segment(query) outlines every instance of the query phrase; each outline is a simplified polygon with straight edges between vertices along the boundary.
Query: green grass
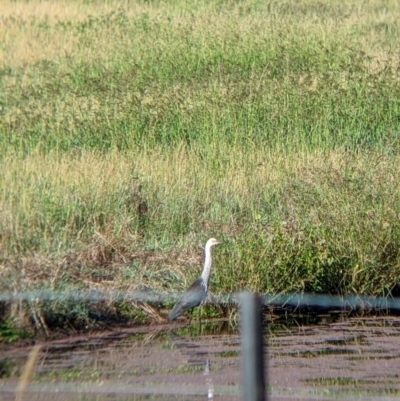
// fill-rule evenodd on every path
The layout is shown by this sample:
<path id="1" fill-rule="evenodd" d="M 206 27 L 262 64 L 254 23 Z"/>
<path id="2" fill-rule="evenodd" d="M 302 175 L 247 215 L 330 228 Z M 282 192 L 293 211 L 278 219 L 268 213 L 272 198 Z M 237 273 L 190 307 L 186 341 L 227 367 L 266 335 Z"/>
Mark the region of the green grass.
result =
<path id="1" fill-rule="evenodd" d="M 167 293 L 180 291 L 200 272 L 200 247 L 211 235 L 225 241 L 216 251 L 211 287 L 212 293 L 233 292 L 245 289 L 263 292 L 311 291 L 336 294 L 387 295 L 398 289 L 400 224 L 399 157 L 400 142 L 399 7 L 397 2 L 351 0 L 345 4 L 331 0 L 198 2 L 97 2 L 57 0 L 50 6 L 37 0 L 26 2 L 20 0 L 2 5 L 0 87 L 0 268 L 1 291 L 44 289 L 61 290 L 99 288 L 131 291 L 144 287 Z M 73 315 L 83 322 L 88 305 L 75 305 Z M 5 306 L 7 316 L 16 317 L 22 309 Z M 120 313 L 134 315 L 143 313 L 123 309 Z M 210 309 L 213 315 L 224 311 Z"/>
<path id="2" fill-rule="evenodd" d="M 221 142 L 226 146 L 236 144 L 245 149 L 251 144 L 287 150 L 310 149 L 330 150 L 336 147 L 374 146 L 389 137 L 398 138 L 399 115 L 398 57 L 393 49 L 399 38 L 399 31 L 389 12 L 398 12 L 398 7 L 383 5 L 377 10 L 369 9 L 378 19 L 375 23 L 353 9 L 356 4 L 338 5 L 328 1 L 324 5 L 304 0 L 300 6 L 292 2 L 276 3 L 271 14 L 272 3 L 244 2 L 248 8 L 232 3 L 226 7 L 209 1 L 208 6 L 194 7 L 193 12 L 156 2 L 151 7 L 139 6 L 140 12 L 118 8 L 118 1 L 111 12 L 95 16 L 89 15 L 80 21 L 32 17 L 28 20 L 33 26 L 29 30 L 22 18 L 5 18 L 12 32 L 33 35 L 32 41 L 73 41 L 75 46 L 61 54 L 54 50 L 51 55 L 34 56 L 35 62 L 3 66 L 3 79 L 5 90 L 2 101 L 4 105 L 3 152 L 12 148 L 25 154 L 37 151 L 44 153 L 88 149 L 107 151 L 114 149 L 122 151 L 145 147 L 175 147 L 182 142 L 190 146 L 199 146 L 207 155 L 212 142 Z M 364 44 L 366 34 L 373 42 Z M 381 14 L 387 12 L 383 23 Z"/>
<path id="3" fill-rule="evenodd" d="M 4 323 L 0 324 L 0 342 L 11 343 L 20 339 L 26 339 L 31 337 L 30 333 L 26 331 L 17 329 L 14 327 L 11 321 L 7 321 Z M 5 366 L 6 360 L 0 360 L 0 377 L 3 377 L 5 370 Z"/>

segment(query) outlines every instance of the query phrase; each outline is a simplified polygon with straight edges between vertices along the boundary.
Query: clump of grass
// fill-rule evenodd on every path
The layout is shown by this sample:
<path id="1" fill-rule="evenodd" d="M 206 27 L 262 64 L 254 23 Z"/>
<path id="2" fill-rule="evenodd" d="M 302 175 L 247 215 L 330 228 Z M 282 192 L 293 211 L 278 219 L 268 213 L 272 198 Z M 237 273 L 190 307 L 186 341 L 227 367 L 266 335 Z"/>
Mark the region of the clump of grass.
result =
<path id="1" fill-rule="evenodd" d="M 15 327 L 10 320 L 0 324 L 0 342 L 4 342 L 9 343 L 22 339 L 30 338 L 31 336 L 28 331 L 19 329 Z M 9 367 L 11 366 L 8 360 L 2 360 L 0 363 L 0 377 L 5 376 L 8 371 Z"/>
<path id="2" fill-rule="evenodd" d="M 360 14 L 357 0 L 345 3 L 307 0 L 270 3 L 252 0 L 222 4 L 212 0 L 188 6 L 186 2 L 125 3 L 117 0 L 98 5 L 81 1 L 56 1 L 45 11 L 41 2 L 10 2 L 1 13 L 9 35 L 3 39 L 0 101 L 0 254 L 2 291 L 100 289 L 131 291 L 152 289 L 165 293 L 180 291 L 200 272 L 200 247 L 210 235 L 226 241 L 215 253 L 216 263 L 211 289 L 215 294 L 246 289 L 263 292 L 311 291 L 338 294 L 390 295 L 399 290 L 399 167 L 400 122 L 398 58 L 399 29 L 396 23 L 400 10 L 397 3 L 370 2 Z M 52 322 L 70 322 L 60 304 L 55 306 L 56 316 L 43 304 L 29 306 L 32 320 L 45 328 Z M 138 302 L 131 311 L 124 302 L 109 302 L 106 310 L 143 320 L 143 313 L 158 314 Z M 90 307 L 84 304 L 69 308 L 78 321 L 87 323 Z M 7 309 L 14 318 L 24 307 Z"/>

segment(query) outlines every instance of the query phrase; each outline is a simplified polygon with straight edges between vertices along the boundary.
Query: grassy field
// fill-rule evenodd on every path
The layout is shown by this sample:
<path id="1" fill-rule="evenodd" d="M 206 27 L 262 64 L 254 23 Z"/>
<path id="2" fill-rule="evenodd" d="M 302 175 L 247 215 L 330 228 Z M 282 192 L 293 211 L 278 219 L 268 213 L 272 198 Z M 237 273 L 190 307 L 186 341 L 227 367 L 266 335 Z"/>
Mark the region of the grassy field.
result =
<path id="1" fill-rule="evenodd" d="M 262 292 L 319 292 L 335 294 L 388 295 L 399 292 L 400 262 L 400 30 L 400 4 L 393 0 L 348 1 L 318 0 L 165 1 L 4 0 L 0 5 L 0 171 L 0 291 L 103 289 L 125 291 L 149 288 L 167 294 L 178 293 L 200 273 L 201 247 L 211 235 L 225 242 L 215 250 L 215 266 L 211 279 L 211 293 L 218 294 L 249 289 Z M 77 303 L 52 305 L 41 304 L 2 305 L 4 325 L 26 325 L 29 317 L 39 326 L 58 325 L 67 321 L 86 322 L 89 305 Z M 148 308 L 110 301 L 105 308 L 121 315 L 145 320 Z M 223 314 L 227 311 L 218 308 L 209 313 Z"/>

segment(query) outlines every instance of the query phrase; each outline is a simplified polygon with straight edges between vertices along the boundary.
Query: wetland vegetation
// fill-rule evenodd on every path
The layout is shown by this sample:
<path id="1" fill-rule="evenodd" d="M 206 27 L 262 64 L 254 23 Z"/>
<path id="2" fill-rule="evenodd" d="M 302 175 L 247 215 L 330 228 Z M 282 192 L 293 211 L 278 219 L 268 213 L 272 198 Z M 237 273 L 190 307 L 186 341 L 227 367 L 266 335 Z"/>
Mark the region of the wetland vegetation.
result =
<path id="1" fill-rule="evenodd" d="M 6 0 L 0 5 L 0 171 L 0 292 L 47 290 L 58 292 L 93 290 L 117 291 L 153 290 L 166 295 L 180 292 L 200 273 L 201 246 L 211 235 L 225 242 L 215 251 L 210 290 L 213 294 L 233 293 L 244 289 L 267 293 L 305 292 L 389 296 L 398 294 L 400 271 L 400 52 L 400 5 L 397 1 L 361 0 L 338 2 L 332 0 L 230 1 L 160 1 Z M 31 302 L 2 303 L 3 327 L 55 326 L 82 327 L 88 324 L 90 305 L 85 302 Z M 138 303 L 116 302 L 111 298 L 99 310 L 143 322 L 157 317 L 159 309 Z M 226 315 L 226 308 L 208 308 L 208 313 Z"/>

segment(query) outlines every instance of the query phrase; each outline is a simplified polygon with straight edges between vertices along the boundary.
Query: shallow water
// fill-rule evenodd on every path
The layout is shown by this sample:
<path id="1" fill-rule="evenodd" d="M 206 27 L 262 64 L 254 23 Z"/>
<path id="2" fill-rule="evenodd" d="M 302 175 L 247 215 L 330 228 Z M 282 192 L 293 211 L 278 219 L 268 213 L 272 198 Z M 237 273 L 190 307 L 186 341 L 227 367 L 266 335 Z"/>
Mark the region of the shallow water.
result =
<path id="1" fill-rule="evenodd" d="M 161 400 L 240 400 L 240 340 L 237 328 L 227 322 L 219 321 L 189 326 L 178 325 L 160 326 L 151 331 L 146 327 L 122 329 L 42 343 L 32 374 L 23 396 L 23 400 L 142 400 L 146 399 Z M 361 317 L 349 318 L 328 316 L 315 325 L 299 319 L 279 320 L 266 326 L 266 360 L 268 368 L 269 400 L 280 400 L 316 399 L 323 400 L 344 399 L 348 400 L 397 399 L 400 395 L 400 317 Z M 0 360 L 6 361 L 8 376 L 0 379 L 0 400 L 16 400 L 16 388 L 32 346 L 24 347 L 9 346 L 4 348 Z"/>

